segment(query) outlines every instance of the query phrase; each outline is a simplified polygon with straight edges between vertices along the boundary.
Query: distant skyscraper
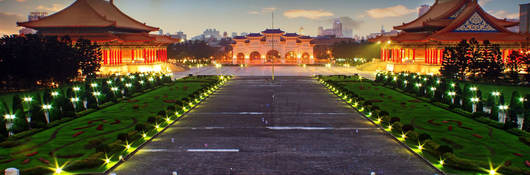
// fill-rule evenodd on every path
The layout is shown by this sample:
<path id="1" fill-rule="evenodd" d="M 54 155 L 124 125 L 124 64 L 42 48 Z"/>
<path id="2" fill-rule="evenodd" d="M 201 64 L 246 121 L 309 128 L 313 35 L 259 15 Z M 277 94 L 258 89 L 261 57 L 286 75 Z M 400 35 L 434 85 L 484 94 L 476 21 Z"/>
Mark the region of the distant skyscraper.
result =
<path id="1" fill-rule="evenodd" d="M 323 36 L 324 34 L 323 35 L 324 31 L 324 28 L 321 26 L 319 26 L 318 29 L 317 34 L 318 32 L 318 36 Z"/>
<path id="2" fill-rule="evenodd" d="M 430 6 L 425 4 L 423 6 L 422 4 L 418 10 L 418 15 L 421 16 L 425 14 L 430 8 Z"/>
<path id="3" fill-rule="evenodd" d="M 247 32 L 243 32 L 242 31 L 241 36 L 247 36 L 249 34 Z"/>
<path id="4" fill-rule="evenodd" d="M 341 22 L 339 18 L 338 18 L 334 20 L 333 25 L 333 30 L 336 37 L 339 38 L 343 37 L 342 23 Z"/>
<path id="5" fill-rule="evenodd" d="M 28 16 L 28 21 L 34 21 L 39 19 L 43 17 L 45 17 L 49 14 L 46 12 L 30 12 L 30 14 Z"/>
<path id="6" fill-rule="evenodd" d="M 232 37 L 238 36 L 237 32 L 232 32 L 232 36 L 231 34 Z"/>
<path id="7" fill-rule="evenodd" d="M 530 33 L 530 13 L 529 15 L 530 9 L 530 3 L 526 3 L 528 4 L 521 4 L 520 7 L 520 22 L 519 29 L 520 33 Z"/>
<path id="8" fill-rule="evenodd" d="M 228 34 L 225 30 L 225 32 L 223 32 L 223 38 L 228 38 Z"/>
<path id="9" fill-rule="evenodd" d="M 298 34 L 300 35 L 304 35 L 304 29 L 302 25 L 299 29 Z"/>
<path id="10" fill-rule="evenodd" d="M 161 28 L 159 31 L 159 35 L 164 35 L 164 32 Z"/>
<path id="11" fill-rule="evenodd" d="M 49 14 L 46 12 L 30 12 L 30 14 L 28 16 L 28 21 L 34 21 L 39 20 L 39 19 L 47 16 Z M 32 34 L 36 34 L 37 32 L 38 31 L 28 28 L 23 28 L 19 30 L 19 34 L 21 35 Z"/>

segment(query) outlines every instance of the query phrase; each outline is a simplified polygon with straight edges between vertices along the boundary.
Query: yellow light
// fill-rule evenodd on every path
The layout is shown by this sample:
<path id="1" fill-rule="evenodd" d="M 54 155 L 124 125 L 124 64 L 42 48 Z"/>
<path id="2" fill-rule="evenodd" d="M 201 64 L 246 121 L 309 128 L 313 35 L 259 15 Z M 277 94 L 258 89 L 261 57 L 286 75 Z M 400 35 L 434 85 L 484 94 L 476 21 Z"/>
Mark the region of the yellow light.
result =
<path id="1" fill-rule="evenodd" d="M 423 145 L 419 145 L 418 148 L 420 151 L 423 149 Z"/>
<path id="2" fill-rule="evenodd" d="M 62 168 L 59 167 L 55 169 L 55 173 L 57 174 L 61 174 L 62 172 Z"/>
<path id="3" fill-rule="evenodd" d="M 391 43 L 390 39 L 388 42 L 387 40 L 387 44 L 391 44 Z"/>
<path id="4" fill-rule="evenodd" d="M 159 127 L 158 123 L 155 127 L 157 130 Z"/>
<path id="5" fill-rule="evenodd" d="M 443 161 L 445 160 L 441 160 L 440 159 L 439 164 L 443 166 L 445 162 Z"/>
<path id="6" fill-rule="evenodd" d="M 127 144 L 126 147 L 127 150 L 131 148 L 131 146 Z"/>
<path id="7" fill-rule="evenodd" d="M 170 118 L 169 117 L 165 119 L 167 120 L 165 121 L 170 122 Z"/>
<path id="8" fill-rule="evenodd" d="M 392 130 L 392 125 L 389 125 L 388 128 L 388 130 Z"/>
<path id="9" fill-rule="evenodd" d="M 406 134 L 402 133 L 401 137 L 403 138 L 401 139 L 406 139 Z"/>
<path id="10" fill-rule="evenodd" d="M 106 164 L 110 163 L 110 159 L 108 158 L 106 158 L 105 161 Z"/>
<path id="11" fill-rule="evenodd" d="M 146 138 L 147 136 L 144 132 L 142 135 L 143 138 Z"/>
<path id="12" fill-rule="evenodd" d="M 496 173 L 497 172 L 493 169 L 491 169 L 490 171 L 489 169 L 489 174 L 491 175 L 495 175 Z"/>

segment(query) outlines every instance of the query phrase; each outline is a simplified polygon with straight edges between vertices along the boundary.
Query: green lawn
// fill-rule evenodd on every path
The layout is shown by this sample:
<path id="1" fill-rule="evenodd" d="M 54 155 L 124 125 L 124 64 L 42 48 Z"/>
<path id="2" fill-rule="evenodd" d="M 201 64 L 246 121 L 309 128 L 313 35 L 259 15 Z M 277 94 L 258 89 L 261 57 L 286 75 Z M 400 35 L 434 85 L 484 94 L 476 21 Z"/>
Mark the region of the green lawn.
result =
<path id="1" fill-rule="evenodd" d="M 372 101 L 373 105 L 380 107 L 381 110 L 389 112 L 391 117 L 399 117 L 402 124 L 412 124 L 418 133 L 426 133 L 432 136 L 433 141 L 442 145 L 448 145 L 452 147 L 456 156 L 467 159 L 485 161 L 491 160 L 496 166 L 506 161 L 511 161 L 513 166 L 529 169 L 524 164 L 524 160 L 530 160 L 530 150 L 528 146 L 518 140 L 518 137 L 502 130 L 491 127 L 468 118 L 451 112 L 388 88 L 374 85 L 369 82 L 342 82 L 340 84 L 349 90 L 355 92 L 366 100 Z M 444 168 L 445 172 L 460 174 L 477 174 L 475 173 Z M 425 156 L 435 162 L 440 159 L 437 157 Z M 412 148 L 416 148 L 418 143 L 408 143 Z M 518 156 L 513 153 L 523 155 Z M 451 131 L 448 130 L 451 126 Z"/>
<path id="2" fill-rule="evenodd" d="M 135 124 L 140 122 L 145 123 L 148 117 L 155 116 L 159 111 L 164 110 L 169 106 L 175 104 L 174 101 L 179 100 L 191 94 L 206 83 L 198 81 L 193 82 L 182 80 L 160 88 L 128 100 L 123 100 L 119 103 L 84 116 L 36 134 L 28 138 L 24 144 L 11 148 L 0 148 L 0 163 L 0 169 L 15 167 L 19 169 L 23 169 L 38 166 L 53 166 L 54 158 L 49 154 L 53 151 L 55 156 L 73 157 L 71 158 L 56 158 L 60 165 L 75 160 L 84 158 L 95 152 L 94 148 L 88 149 L 84 147 L 90 140 L 99 139 L 104 139 L 105 144 L 116 141 L 118 134 L 134 130 Z M 38 159 L 43 159 L 47 160 L 51 163 L 48 165 Z M 85 132 L 75 137 L 73 135 L 81 131 Z M 10 159 L 15 159 L 7 163 L 3 162 Z M 36 152 L 36 155 L 27 155 Z M 133 106 L 139 106 L 135 110 Z M 102 128 L 97 129 L 102 124 Z M 104 168 L 99 168 L 100 171 Z"/>

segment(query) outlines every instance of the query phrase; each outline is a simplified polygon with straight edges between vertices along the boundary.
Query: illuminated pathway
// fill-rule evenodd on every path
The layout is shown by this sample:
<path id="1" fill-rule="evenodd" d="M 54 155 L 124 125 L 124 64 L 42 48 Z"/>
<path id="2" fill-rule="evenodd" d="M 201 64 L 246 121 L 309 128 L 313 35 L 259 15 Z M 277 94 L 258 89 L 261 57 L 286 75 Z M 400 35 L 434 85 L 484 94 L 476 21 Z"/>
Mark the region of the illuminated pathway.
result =
<path id="1" fill-rule="evenodd" d="M 179 175 L 200 174 L 286 174 L 349 174 L 368 175 L 373 171 L 379 174 L 434 175 L 436 171 L 388 136 L 384 134 L 352 109 L 329 92 L 316 81 L 308 77 L 280 77 L 273 83 L 266 77 L 237 77 L 179 121 L 153 142 L 148 144 L 128 161 L 117 168 L 117 175 L 156 174 L 168 175 L 177 170 Z"/>
<path id="2" fill-rule="evenodd" d="M 305 67 L 297 66 L 275 66 L 275 76 L 302 76 L 325 75 L 351 75 L 358 74 L 366 78 L 371 79 L 375 79 L 375 74 L 372 72 L 363 72 L 356 69 L 352 67 L 333 67 L 329 68 L 322 66 L 309 66 Z M 190 74 L 199 75 L 214 75 L 221 74 L 225 75 L 246 76 L 270 76 L 272 71 L 272 66 L 251 66 L 247 67 L 229 66 L 224 66 L 221 68 L 217 68 L 210 66 L 209 67 L 193 68 L 187 71 L 175 73 L 176 77 L 186 76 Z"/>

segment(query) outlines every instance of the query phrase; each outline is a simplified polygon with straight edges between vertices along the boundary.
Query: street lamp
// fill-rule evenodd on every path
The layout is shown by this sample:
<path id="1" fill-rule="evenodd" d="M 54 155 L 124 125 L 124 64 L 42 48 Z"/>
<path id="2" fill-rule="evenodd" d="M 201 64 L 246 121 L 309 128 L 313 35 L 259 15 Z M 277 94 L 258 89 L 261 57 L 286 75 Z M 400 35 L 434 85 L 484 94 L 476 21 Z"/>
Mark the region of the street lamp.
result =
<path id="1" fill-rule="evenodd" d="M 99 97 L 101 94 L 102 93 L 98 91 L 94 91 L 96 92 L 93 92 L 93 96 L 95 97 L 96 101 L 96 105 L 99 106 Z"/>
<path id="2" fill-rule="evenodd" d="M 72 97 L 70 100 L 73 105 L 74 109 L 75 112 L 76 110 L 76 105 L 78 101 L 79 103 L 79 98 L 77 97 Z"/>
<path id="3" fill-rule="evenodd" d="M 108 80 L 107 83 L 108 85 L 109 83 L 109 85 L 113 83 L 112 80 Z"/>
<path id="4" fill-rule="evenodd" d="M 43 103 L 42 108 L 45 112 L 45 114 L 46 122 L 48 123 L 50 122 L 49 115 L 49 110 L 53 109 L 52 108 L 52 105 L 50 104 L 44 104 Z"/>
<path id="5" fill-rule="evenodd" d="M 6 121 L 5 126 L 6 124 L 6 129 L 9 131 L 9 135 L 10 135 L 14 134 L 10 131 L 9 130 L 12 128 L 13 124 L 13 120 L 17 117 L 13 114 L 6 114 L 5 113 L 4 118 Z"/>
<path id="6" fill-rule="evenodd" d="M 59 94 L 59 92 L 55 91 L 50 94 L 54 97 L 57 97 Z"/>
<path id="7" fill-rule="evenodd" d="M 93 89 L 94 88 L 98 87 L 98 84 L 97 83 L 93 83 L 90 85 Z"/>

